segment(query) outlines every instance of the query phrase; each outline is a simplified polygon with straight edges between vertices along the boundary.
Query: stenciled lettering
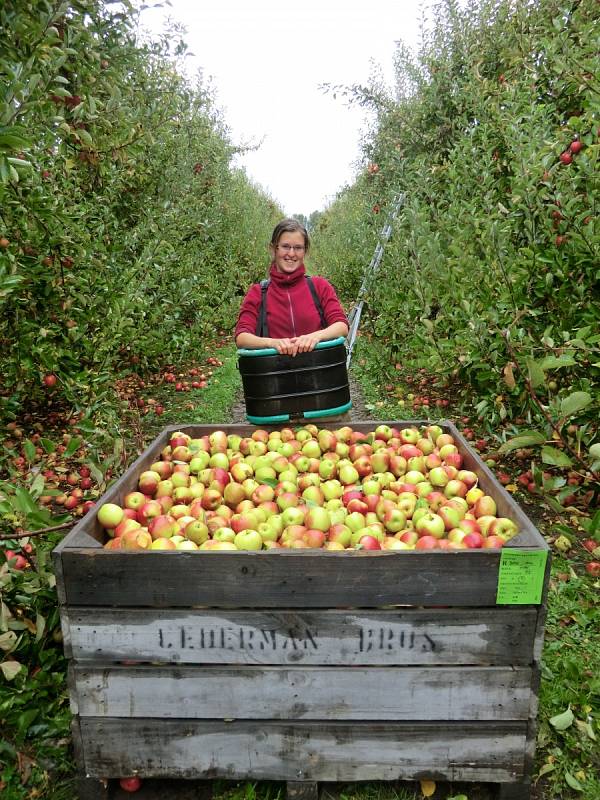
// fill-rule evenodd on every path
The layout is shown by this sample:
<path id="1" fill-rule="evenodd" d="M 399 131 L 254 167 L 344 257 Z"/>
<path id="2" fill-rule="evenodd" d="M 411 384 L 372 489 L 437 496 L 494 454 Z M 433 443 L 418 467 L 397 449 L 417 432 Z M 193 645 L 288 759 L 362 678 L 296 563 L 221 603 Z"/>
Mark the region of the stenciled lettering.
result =
<path id="1" fill-rule="evenodd" d="M 364 653 L 376 651 L 383 652 L 392 652 L 398 650 L 412 650 L 416 648 L 423 652 L 434 652 L 436 648 L 435 641 L 426 633 L 419 633 L 413 630 L 390 628 L 381 626 L 374 628 L 361 628 L 358 635 L 358 644 L 359 652 Z"/>
<path id="2" fill-rule="evenodd" d="M 318 651 L 318 632 L 306 628 L 299 630 L 280 630 L 244 627 L 211 627 L 175 626 L 169 629 L 161 626 L 158 630 L 158 642 L 161 649 L 197 650 L 246 651 L 258 650 L 263 651 Z"/>

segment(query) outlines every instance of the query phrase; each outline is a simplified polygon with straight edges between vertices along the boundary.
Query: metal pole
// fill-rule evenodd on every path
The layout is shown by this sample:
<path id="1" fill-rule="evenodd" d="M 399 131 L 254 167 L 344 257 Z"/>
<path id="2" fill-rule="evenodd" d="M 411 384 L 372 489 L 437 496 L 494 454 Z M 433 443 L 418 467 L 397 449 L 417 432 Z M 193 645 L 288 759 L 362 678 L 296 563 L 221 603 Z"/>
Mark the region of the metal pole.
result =
<path id="1" fill-rule="evenodd" d="M 380 265 L 384 252 L 384 243 L 390 238 L 392 231 L 392 224 L 404 202 L 404 193 L 396 196 L 386 222 L 379 235 L 379 239 L 372 258 L 364 274 L 362 283 L 358 293 L 357 302 L 349 316 L 349 331 L 347 343 L 347 369 L 350 365 L 355 341 L 359 326 L 365 298 L 372 279 L 375 275 Z"/>

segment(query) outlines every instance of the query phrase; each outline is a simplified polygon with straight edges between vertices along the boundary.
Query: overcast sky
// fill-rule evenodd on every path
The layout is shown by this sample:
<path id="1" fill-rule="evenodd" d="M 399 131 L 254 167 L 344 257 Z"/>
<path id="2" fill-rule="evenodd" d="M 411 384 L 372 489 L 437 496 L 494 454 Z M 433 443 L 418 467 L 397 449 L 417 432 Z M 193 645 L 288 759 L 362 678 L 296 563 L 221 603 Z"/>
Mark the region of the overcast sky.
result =
<path id="1" fill-rule="evenodd" d="M 187 27 L 186 40 L 195 57 L 188 59 L 191 72 L 201 67 L 206 78 L 210 76 L 234 142 L 261 144 L 259 149 L 240 158 L 237 163 L 281 205 L 286 214 L 306 213 L 325 208 L 334 198 L 337 191 L 353 180 L 356 160 L 360 157 L 359 140 L 367 121 L 364 110 L 348 106 L 318 88 L 323 83 L 347 85 L 366 82 L 376 68 L 391 85 L 396 40 L 401 40 L 414 47 L 418 46 L 421 3 L 402 0 L 306 0 L 295 4 L 274 0 L 171 0 L 171 8 L 143 11 L 142 23 L 152 31 L 160 31 L 166 14 Z"/>

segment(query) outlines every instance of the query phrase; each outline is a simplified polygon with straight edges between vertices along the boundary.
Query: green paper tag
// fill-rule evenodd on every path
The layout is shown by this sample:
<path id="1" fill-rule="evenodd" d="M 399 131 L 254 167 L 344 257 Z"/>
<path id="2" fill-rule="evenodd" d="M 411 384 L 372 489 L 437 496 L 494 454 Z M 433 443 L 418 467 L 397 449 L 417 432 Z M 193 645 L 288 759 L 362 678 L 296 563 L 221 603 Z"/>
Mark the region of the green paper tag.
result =
<path id="1" fill-rule="evenodd" d="M 541 602 L 547 555 L 547 550 L 530 551 L 512 548 L 503 548 L 501 552 L 501 558 L 499 571 L 496 604 L 537 604 Z"/>

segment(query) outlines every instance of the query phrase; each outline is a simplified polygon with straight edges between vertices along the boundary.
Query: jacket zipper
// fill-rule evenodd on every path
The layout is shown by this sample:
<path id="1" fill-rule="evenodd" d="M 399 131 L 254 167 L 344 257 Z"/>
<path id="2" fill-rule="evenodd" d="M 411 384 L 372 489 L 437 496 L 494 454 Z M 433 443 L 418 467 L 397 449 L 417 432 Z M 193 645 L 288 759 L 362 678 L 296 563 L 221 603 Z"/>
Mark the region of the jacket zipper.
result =
<path id="1" fill-rule="evenodd" d="M 294 319 L 293 306 L 291 300 L 291 296 L 289 290 L 287 290 L 288 301 L 293 333 L 293 337 L 296 337 L 295 318 Z"/>

